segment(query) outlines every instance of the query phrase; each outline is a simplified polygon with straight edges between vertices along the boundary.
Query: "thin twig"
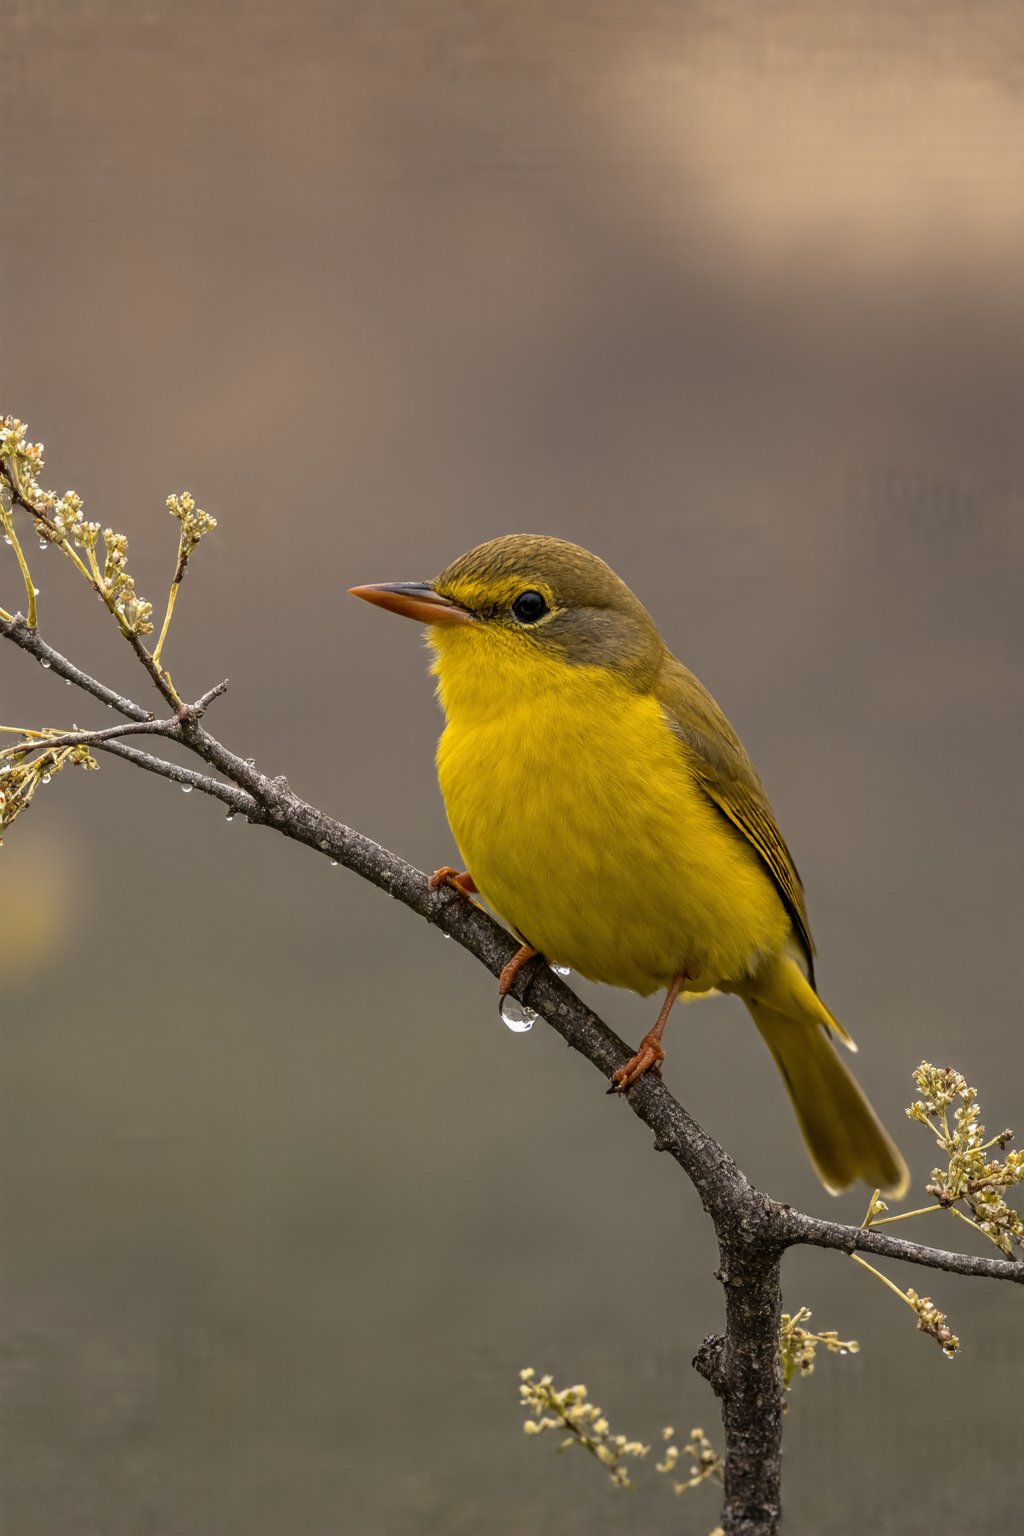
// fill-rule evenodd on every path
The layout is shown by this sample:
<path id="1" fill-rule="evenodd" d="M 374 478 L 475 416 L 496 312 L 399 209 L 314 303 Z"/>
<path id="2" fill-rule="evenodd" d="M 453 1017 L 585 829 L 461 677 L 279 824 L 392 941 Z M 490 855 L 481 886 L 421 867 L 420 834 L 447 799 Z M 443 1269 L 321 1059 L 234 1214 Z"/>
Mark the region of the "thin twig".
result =
<path id="1" fill-rule="evenodd" d="M 126 633 L 125 637 L 155 686 L 167 703 L 176 710 L 181 708 L 182 702 L 168 676 L 154 660 L 153 656 L 146 647 L 140 636 L 134 633 Z"/>
<path id="2" fill-rule="evenodd" d="M 857 1254 L 853 1253 L 849 1256 L 857 1264 L 873 1275 L 880 1281 L 894 1294 L 913 1310 L 915 1310 L 912 1302 L 902 1289 L 880 1271 Z"/>
<path id="3" fill-rule="evenodd" d="M 224 679 L 223 681 L 215 685 L 208 690 L 193 704 L 185 707 L 187 717 L 197 719 L 203 715 L 211 702 L 225 693 L 229 686 L 229 679 Z"/>
<path id="4" fill-rule="evenodd" d="M 183 787 L 196 790 L 219 800 L 230 808 L 231 812 L 245 817 L 253 823 L 262 820 L 261 808 L 253 797 L 232 785 L 223 783 L 199 772 L 157 757 L 119 741 L 105 741 L 97 744 L 99 751 L 117 757 L 146 771 L 159 775 Z"/>
<path id="5" fill-rule="evenodd" d="M 80 730 L 57 735 L 42 733 L 32 733 L 35 739 L 21 741 L 12 746 L 0 749 L 0 757 L 15 755 L 34 750 L 49 749 L 54 747 L 98 745 L 106 741 L 128 735 L 145 734 L 156 734 L 174 738 L 180 727 L 175 719 L 163 721 L 130 722 L 96 731 Z"/>
<path id="6" fill-rule="evenodd" d="M 1018 1284 L 1024 1284 L 1024 1260 L 992 1259 L 943 1250 L 878 1232 L 873 1228 L 852 1227 L 788 1210 L 785 1214 L 787 1246 L 808 1245 L 834 1249 L 849 1254 L 860 1251 L 964 1275 L 1008 1280 Z"/>
<path id="7" fill-rule="evenodd" d="M 871 1221 L 869 1225 L 874 1228 L 908 1219 L 941 1210 L 944 1208 L 935 1204 L 891 1215 Z"/>
<path id="8" fill-rule="evenodd" d="M 0 619 L 0 634 L 9 639 L 33 656 L 45 667 L 64 680 L 73 684 L 126 717 L 138 721 L 151 721 L 154 717 L 151 712 L 90 676 L 42 639 L 38 632 L 30 628 L 22 615 L 16 613 L 12 620 Z"/>
<path id="9" fill-rule="evenodd" d="M 38 620 L 35 587 L 11 516 L 4 502 L 0 498 L 0 525 L 3 529 L 5 538 L 13 548 L 26 591 L 28 611 L 27 623 L 29 628 L 36 628 Z M 21 501 L 13 469 L 11 471 L 12 498 L 16 501 Z"/>
<path id="10" fill-rule="evenodd" d="M 163 646 L 166 640 L 179 587 L 178 582 L 172 582 L 169 592 L 165 613 L 160 633 L 152 654 L 155 667 L 159 668 Z"/>
<path id="11" fill-rule="evenodd" d="M 105 742 L 130 735 L 155 734 L 181 742 L 183 724 L 201 718 L 212 700 L 223 694 L 228 685 L 226 681 L 210 689 L 193 704 L 184 706 L 173 719 L 163 720 L 134 721 L 98 730 L 77 730 L 60 734 L 37 731 L 25 731 L 24 736 L 34 738 L 0 749 L 0 757 L 17 755 L 34 750 L 68 746 L 98 746 Z"/>

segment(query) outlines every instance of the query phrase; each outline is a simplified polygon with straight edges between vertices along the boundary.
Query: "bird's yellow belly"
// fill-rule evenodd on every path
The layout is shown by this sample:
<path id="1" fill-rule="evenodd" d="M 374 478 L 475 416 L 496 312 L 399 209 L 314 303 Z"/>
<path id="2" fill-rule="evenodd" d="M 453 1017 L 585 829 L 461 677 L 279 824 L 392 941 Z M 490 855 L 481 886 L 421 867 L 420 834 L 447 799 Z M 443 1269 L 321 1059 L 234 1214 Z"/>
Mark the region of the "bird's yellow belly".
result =
<path id="1" fill-rule="evenodd" d="M 634 693 L 613 679 L 584 689 L 550 691 L 473 726 L 449 722 L 438 749 L 439 779 L 454 837 L 482 896 L 520 935 L 548 958 L 593 980 L 651 994 L 683 970 L 693 992 L 742 982 L 785 947 L 791 933 L 789 918 L 774 884 L 757 855 L 696 784 L 654 698 Z"/>

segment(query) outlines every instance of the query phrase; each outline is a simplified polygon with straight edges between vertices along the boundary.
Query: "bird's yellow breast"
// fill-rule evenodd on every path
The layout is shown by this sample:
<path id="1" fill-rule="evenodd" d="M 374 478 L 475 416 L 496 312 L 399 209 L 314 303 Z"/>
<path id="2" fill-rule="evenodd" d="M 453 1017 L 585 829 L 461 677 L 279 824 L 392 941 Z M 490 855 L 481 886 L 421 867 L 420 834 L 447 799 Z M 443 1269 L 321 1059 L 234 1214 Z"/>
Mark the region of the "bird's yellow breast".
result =
<path id="1" fill-rule="evenodd" d="M 524 659 L 499 636 L 450 634 L 435 642 L 440 697 L 448 720 L 438 748 L 438 775 L 451 827 L 463 858 L 483 897 L 521 936 L 551 960 L 598 981 L 650 994 L 685 970 L 695 991 L 741 982 L 786 946 L 792 926 L 773 882 L 757 854 L 700 789 L 656 699 L 603 668 L 570 665 L 539 653 Z"/>

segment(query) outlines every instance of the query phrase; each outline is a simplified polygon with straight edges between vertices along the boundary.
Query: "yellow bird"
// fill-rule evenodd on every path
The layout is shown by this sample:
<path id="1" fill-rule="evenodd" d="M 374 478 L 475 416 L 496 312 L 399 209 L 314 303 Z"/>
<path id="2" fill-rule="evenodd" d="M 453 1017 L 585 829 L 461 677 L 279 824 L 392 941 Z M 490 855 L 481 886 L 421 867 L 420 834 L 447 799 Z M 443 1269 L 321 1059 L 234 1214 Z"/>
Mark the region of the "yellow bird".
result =
<path id="1" fill-rule="evenodd" d="M 509 535 L 471 549 L 431 582 L 356 586 L 353 595 L 426 624 L 446 723 L 437 752 L 438 775 L 449 821 L 467 871 L 439 870 L 434 877 L 469 895 L 477 891 L 519 936 L 523 946 L 500 980 L 504 991 L 534 953 L 596 981 L 650 995 L 664 988 L 664 1005 L 635 1056 L 612 1076 L 613 1087 L 622 1092 L 663 1059 L 662 1032 L 679 994 L 735 993 L 745 1002 L 783 1077 L 814 1166 L 826 1189 L 837 1193 L 857 1179 L 898 1197 L 908 1184 L 906 1164 L 830 1040 L 856 1048 L 815 992 L 811 938 L 802 884 L 755 768 L 721 710 L 697 678 L 668 651 L 644 605 L 602 560 L 574 544 L 545 536 Z"/>

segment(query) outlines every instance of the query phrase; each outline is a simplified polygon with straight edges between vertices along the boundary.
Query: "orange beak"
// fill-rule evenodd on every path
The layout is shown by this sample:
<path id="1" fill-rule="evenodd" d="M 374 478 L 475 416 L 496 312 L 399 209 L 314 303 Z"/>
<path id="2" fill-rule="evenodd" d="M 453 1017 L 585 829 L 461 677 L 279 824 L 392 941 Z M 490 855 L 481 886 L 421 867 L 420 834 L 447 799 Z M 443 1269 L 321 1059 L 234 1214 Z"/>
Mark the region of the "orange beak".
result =
<path id="1" fill-rule="evenodd" d="M 390 611 L 428 625 L 445 625 L 468 624 L 477 622 L 473 614 L 437 592 L 427 583 L 381 583 L 354 587 L 349 590 L 351 594 Z"/>

